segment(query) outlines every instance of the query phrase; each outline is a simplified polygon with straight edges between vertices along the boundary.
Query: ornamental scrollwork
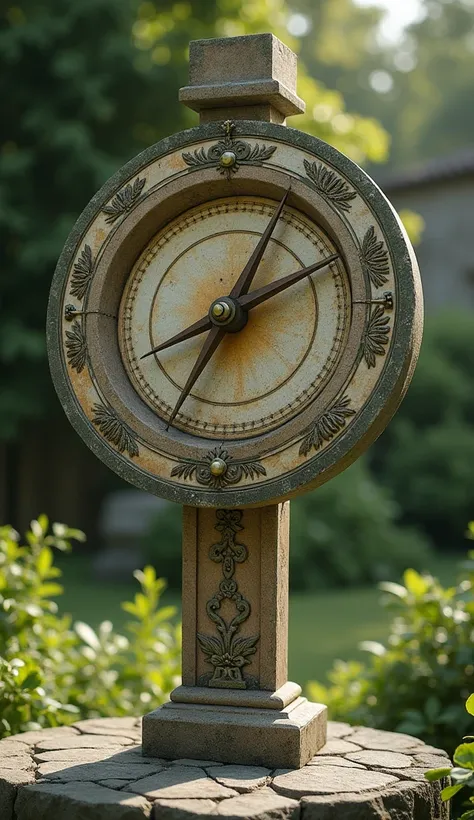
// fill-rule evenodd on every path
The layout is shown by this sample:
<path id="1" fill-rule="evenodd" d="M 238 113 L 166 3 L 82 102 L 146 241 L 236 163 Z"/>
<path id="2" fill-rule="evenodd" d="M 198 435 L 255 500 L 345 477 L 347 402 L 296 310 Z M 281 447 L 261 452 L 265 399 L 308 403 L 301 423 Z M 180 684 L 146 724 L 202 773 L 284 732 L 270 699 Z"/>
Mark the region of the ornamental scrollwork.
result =
<path id="1" fill-rule="evenodd" d="M 82 301 L 87 293 L 93 273 L 93 260 L 91 247 L 86 243 L 80 254 L 78 259 L 74 265 L 71 280 L 71 286 L 70 291 L 71 295 Z"/>
<path id="2" fill-rule="evenodd" d="M 322 447 L 324 443 L 332 440 L 336 434 L 345 427 L 348 418 L 354 415 L 356 411 L 349 407 L 350 403 L 350 397 L 344 396 L 335 402 L 332 407 L 319 417 L 303 440 L 298 454 L 305 456 L 313 449 L 317 451 Z"/>
<path id="3" fill-rule="evenodd" d="M 104 437 L 110 442 L 115 445 L 120 453 L 127 452 L 131 458 L 139 456 L 139 450 L 136 438 L 132 432 L 118 417 L 111 409 L 100 403 L 95 403 L 92 408 L 93 414 L 92 422 L 97 426 Z"/>
<path id="4" fill-rule="evenodd" d="M 206 611 L 209 618 L 216 626 L 217 635 L 197 633 L 197 641 L 206 658 L 206 662 L 214 667 L 212 676 L 208 682 L 208 686 L 218 688 L 247 689 L 247 684 L 242 672 L 243 667 L 251 663 L 251 656 L 256 653 L 259 635 L 245 637 L 238 635 L 242 624 L 250 617 L 251 607 L 249 602 L 239 591 L 238 584 L 234 577 L 237 564 L 243 563 L 248 558 L 248 548 L 236 541 L 237 533 L 242 530 L 242 510 L 217 509 L 215 529 L 221 533 L 221 540 L 210 547 L 209 557 L 213 562 L 222 564 L 222 577 L 218 590 L 206 605 Z M 226 621 L 220 613 L 221 605 L 224 599 L 234 604 L 236 613 L 231 619 Z"/>
<path id="5" fill-rule="evenodd" d="M 376 366 L 376 356 L 381 356 L 385 355 L 390 333 L 390 319 L 385 313 L 385 309 L 383 305 L 377 305 L 371 313 L 364 335 L 362 343 L 363 355 L 366 363 L 369 369 Z"/>
<path id="6" fill-rule="evenodd" d="M 263 161 L 268 160 L 276 150 L 276 146 L 261 145 L 257 143 L 253 145 L 243 140 L 235 139 L 233 133 L 236 124 L 228 120 L 221 125 L 224 135 L 222 139 L 207 149 L 202 147 L 191 153 L 187 152 L 182 153 L 183 160 L 189 167 L 215 167 L 218 172 L 225 175 L 228 180 L 238 171 L 241 165 L 261 165 Z"/>
<path id="7" fill-rule="evenodd" d="M 352 200 L 356 198 L 356 192 L 352 190 L 346 182 L 333 171 L 326 167 L 322 164 L 317 162 L 312 163 L 305 159 L 304 166 L 307 174 L 320 195 L 341 211 L 346 212 L 351 210 Z"/>
<path id="8" fill-rule="evenodd" d="M 123 214 L 132 209 L 140 197 L 147 179 L 137 177 L 132 184 L 127 184 L 118 194 L 114 196 L 110 204 L 104 207 L 102 211 L 106 216 L 105 222 L 109 224 L 113 223 Z"/>
<path id="9" fill-rule="evenodd" d="M 207 452 L 202 461 L 196 461 L 187 460 L 179 462 L 171 471 L 171 476 L 186 480 L 195 479 L 198 484 L 214 489 L 221 489 L 239 483 L 244 477 L 253 480 L 259 476 L 266 476 L 266 470 L 259 461 L 235 461 L 224 447 L 219 446 Z"/>
<path id="10" fill-rule="evenodd" d="M 387 282 L 389 274 L 388 252 L 382 240 L 378 240 L 374 226 L 371 226 L 367 231 L 363 239 L 361 255 L 363 266 L 373 286 L 377 288 L 381 286 Z"/>

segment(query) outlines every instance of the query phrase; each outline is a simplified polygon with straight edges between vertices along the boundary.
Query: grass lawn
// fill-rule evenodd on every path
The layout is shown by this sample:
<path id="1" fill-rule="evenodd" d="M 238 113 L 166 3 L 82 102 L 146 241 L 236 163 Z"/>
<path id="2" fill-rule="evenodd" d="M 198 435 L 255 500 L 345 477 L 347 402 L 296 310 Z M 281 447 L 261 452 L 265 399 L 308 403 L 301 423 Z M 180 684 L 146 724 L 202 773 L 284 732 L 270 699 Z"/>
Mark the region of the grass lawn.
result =
<path id="1" fill-rule="evenodd" d="M 362 640 L 384 641 L 387 635 L 387 627 L 394 613 L 379 605 L 380 592 L 374 587 L 352 589 L 322 590 L 304 594 L 293 594 L 290 599 L 289 648 L 289 678 L 303 685 L 310 679 L 323 681 L 334 660 L 338 658 L 346 660 L 359 658 L 365 655 L 356 648 Z M 110 619 L 118 630 L 128 617 L 120 608 L 120 603 L 131 598 L 139 588 L 133 578 L 127 583 L 104 583 L 93 578 L 88 558 L 76 555 L 63 556 L 61 563 L 65 593 L 58 602 L 62 611 L 71 613 L 75 620 L 83 620 L 95 627 L 103 620 Z M 445 558 L 435 558 L 429 570 L 446 584 L 452 583 L 457 574 L 455 562 Z M 180 598 L 176 593 L 166 592 L 162 600 L 165 605 L 174 604 L 179 608 Z"/>

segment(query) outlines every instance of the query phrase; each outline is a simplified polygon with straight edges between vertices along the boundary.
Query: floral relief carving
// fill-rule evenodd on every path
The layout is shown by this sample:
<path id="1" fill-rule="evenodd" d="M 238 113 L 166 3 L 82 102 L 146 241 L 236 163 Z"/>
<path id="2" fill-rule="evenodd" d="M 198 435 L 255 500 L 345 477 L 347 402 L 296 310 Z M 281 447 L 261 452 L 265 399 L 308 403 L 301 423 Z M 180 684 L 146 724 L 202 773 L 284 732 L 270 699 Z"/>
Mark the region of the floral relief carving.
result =
<path id="1" fill-rule="evenodd" d="M 298 454 L 305 456 L 313 449 L 317 451 L 322 447 L 324 443 L 332 440 L 345 426 L 348 418 L 354 415 L 356 411 L 349 407 L 350 403 L 350 398 L 345 396 L 335 402 L 332 407 L 320 416 L 310 430 L 303 440 Z"/>
<path id="2" fill-rule="evenodd" d="M 114 223 L 118 218 L 131 209 L 136 203 L 140 197 L 147 179 L 137 177 L 132 184 L 127 184 L 118 194 L 114 196 L 109 205 L 102 209 L 103 213 L 107 215 L 105 221 L 109 224 Z"/>
<path id="3" fill-rule="evenodd" d="M 219 173 L 226 175 L 227 179 L 237 172 L 241 165 L 261 165 L 263 161 L 268 160 L 276 150 L 276 146 L 261 145 L 257 143 L 253 145 L 245 141 L 232 137 L 236 124 L 227 119 L 221 126 L 224 133 L 223 138 L 207 149 L 202 147 L 192 152 L 185 152 L 181 155 L 185 163 L 191 167 L 215 167 Z"/>
<path id="4" fill-rule="evenodd" d="M 66 331 L 66 340 L 65 345 L 67 352 L 67 356 L 70 366 L 80 374 L 87 363 L 87 348 L 86 341 L 81 323 L 76 320 L 72 325 L 71 329 Z"/>
<path id="5" fill-rule="evenodd" d="M 221 540 L 210 547 L 209 557 L 213 562 L 222 564 L 222 578 L 217 593 L 207 602 L 206 611 L 209 618 L 216 626 L 217 635 L 197 633 L 197 640 L 207 662 L 213 666 L 213 674 L 207 685 L 218 688 L 247 689 L 247 684 L 242 673 L 243 667 L 251 663 L 251 657 L 256 651 L 260 635 L 246 636 L 237 635 L 242 625 L 248 618 L 251 610 L 249 601 L 239 591 L 238 584 L 234 577 L 237 564 L 244 563 L 248 556 L 248 548 L 236 541 L 237 533 L 242 530 L 242 510 L 217 509 L 215 529 L 221 533 Z M 219 611 L 224 600 L 234 603 L 236 613 L 231 619 L 226 621 Z"/>
<path id="6" fill-rule="evenodd" d="M 367 231 L 363 239 L 361 256 L 364 268 L 373 286 L 377 288 L 381 286 L 387 282 L 389 274 L 388 252 L 382 240 L 378 240 L 374 226 L 371 226 Z"/>
<path id="7" fill-rule="evenodd" d="M 385 309 L 383 305 L 377 305 L 371 313 L 364 335 L 362 343 L 363 354 L 368 368 L 376 367 L 376 356 L 382 356 L 386 354 L 390 330 L 390 321 L 389 316 L 385 315 Z"/>
<path id="8" fill-rule="evenodd" d="M 86 243 L 80 254 L 78 259 L 74 265 L 71 280 L 70 293 L 82 302 L 88 290 L 92 276 L 93 268 L 92 248 Z"/>
<path id="9" fill-rule="evenodd" d="M 346 212 L 351 209 L 352 203 L 356 196 L 356 192 L 352 190 L 344 180 L 333 171 L 326 167 L 322 163 L 314 162 L 312 163 L 305 159 L 304 166 L 307 174 L 314 186 L 321 195 L 341 211 Z"/>
<path id="10" fill-rule="evenodd" d="M 92 419 L 93 423 L 97 426 L 104 437 L 110 442 L 115 445 L 120 453 L 127 452 L 131 458 L 139 456 L 139 450 L 136 438 L 132 432 L 118 417 L 113 410 L 100 403 L 95 403 L 92 408 L 94 414 Z"/>
<path id="11" fill-rule="evenodd" d="M 197 461 L 186 460 L 178 463 L 171 471 L 171 476 L 181 478 L 185 480 L 194 479 L 200 484 L 215 489 L 222 489 L 238 483 L 244 478 L 249 478 L 253 480 L 259 476 L 266 476 L 266 470 L 259 461 L 235 461 L 224 447 L 219 446 L 207 452 L 203 460 Z"/>

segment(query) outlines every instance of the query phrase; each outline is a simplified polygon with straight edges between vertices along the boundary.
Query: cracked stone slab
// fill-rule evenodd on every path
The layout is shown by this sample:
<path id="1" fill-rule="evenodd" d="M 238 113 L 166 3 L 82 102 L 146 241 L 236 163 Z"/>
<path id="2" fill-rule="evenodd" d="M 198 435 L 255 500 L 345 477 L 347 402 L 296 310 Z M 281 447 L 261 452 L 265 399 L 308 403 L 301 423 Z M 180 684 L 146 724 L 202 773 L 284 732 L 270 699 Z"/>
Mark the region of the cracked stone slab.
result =
<path id="1" fill-rule="evenodd" d="M 277 770 L 271 787 L 277 792 L 286 796 L 298 799 L 307 795 L 316 794 L 334 794 L 348 792 L 359 792 L 383 788 L 399 781 L 396 777 L 379 772 L 334 766 L 321 765 L 317 766 L 305 767 L 299 770 Z"/>
<path id="2" fill-rule="evenodd" d="M 37 752 L 42 751 L 52 751 L 68 749 L 105 748 L 112 746 L 126 746 L 133 745 L 133 741 L 130 738 L 122 736 L 112 736 L 74 733 L 74 736 L 65 735 L 52 738 L 38 739 L 35 743 L 35 749 Z"/>
<path id="3" fill-rule="evenodd" d="M 332 820 L 336 817 L 346 820 L 386 820 L 391 817 L 401 820 L 413 820 L 414 815 L 415 797 L 413 791 L 409 789 L 399 788 L 382 792 L 369 792 L 365 794 L 349 793 L 338 795 L 313 796 L 305 797 L 302 801 L 303 816 L 305 820 Z"/>
<path id="4" fill-rule="evenodd" d="M 128 783 L 126 780 L 120 779 L 115 779 L 112 778 L 101 781 L 98 781 L 99 785 L 105 786 L 105 787 L 117 790 L 124 789 L 126 792 Z"/>
<path id="5" fill-rule="evenodd" d="M 142 797 L 130 793 L 118 792 L 90 782 L 73 782 L 65 784 L 37 784 L 20 788 L 15 806 L 16 820 L 38 820 L 51 817 L 55 820 L 123 820 L 143 820 L 150 817 L 151 805 Z"/>
<path id="6" fill-rule="evenodd" d="M 28 752 L 29 746 L 28 744 L 14 740 L 9 740 L 8 738 L 0 741 L 0 760 L 4 761 L 3 760 L 7 757 L 16 756 L 20 756 Z"/>
<path id="7" fill-rule="evenodd" d="M 82 733 L 112 736 L 116 735 L 121 737 L 126 736 L 139 742 L 141 739 L 141 728 L 136 726 L 136 718 L 129 718 L 109 718 L 93 719 L 77 721 L 72 726 Z"/>
<path id="8" fill-rule="evenodd" d="M 426 782 L 425 773 L 427 771 L 426 767 L 411 766 L 411 767 L 403 769 L 380 769 L 388 774 L 392 774 L 398 777 L 403 780 L 410 780 L 417 781 Z"/>
<path id="9" fill-rule="evenodd" d="M 388 732 L 376 729 L 357 727 L 351 735 L 351 741 L 368 750 L 374 750 L 400 752 L 409 752 L 420 745 L 420 739 L 406 734 L 392 732 Z"/>
<path id="10" fill-rule="evenodd" d="M 249 794 L 243 794 L 230 799 L 224 800 L 218 804 L 217 809 L 218 816 L 227 818 L 227 820 L 247 820 L 251 818 L 255 820 L 297 820 L 300 815 L 300 807 L 297 801 L 277 794 L 270 789 L 265 788 Z"/>
<path id="11" fill-rule="evenodd" d="M 354 731 L 354 727 L 349 724 L 342 722 L 332 721 L 328 721 L 327 726 L 327 739 L 336 739 L 345 737 L 350 735 Z"/>
<path id="12" fill-rule="evenodd" d="M 1 816 L 2 820 L 19 820 L 16 816 L 14 818 L 14 806 L 16 798 L 18 786 L 34 782 L 34 773 L 32 772 L 5 770 L 0 763 L 0 802 Z"/>
<path id="13" fill-rule="evenodd" d="M 419 765 L 426 766 L 426 768 L 436 768 L 445 767 L 451 764 L 448 756 L 443 757 L 420 753 L 413 756 L 415 763 Z"/>
<path id="14" fill-rule="evenodd" d="M 65 736 L 75 737 L 79 736 L 79 732 L 72 727 L 58 727 L 47 729 L 27 731 L 4 739 L 7 743 L 17 742 L 21 742 L 31 746 L 35 745 L 37 742 L 45 740 L 52 740 L 58 738 L 62 740 Z"/>
<path id="15" fill-rule="evenodd" d="M 354 762 L 363 764 L 372 768 L 401 769 L 409 767 L 413 764 L 413 758 L 405 754 L 397 752 L 374 751 L 368 750 L 361 750 L 363 751 L 351 753 L 346 755 L 346 759 Z"/>
<path id="16" fill-rule="evenodd" d="M 334 739 L 332 740 L 328 740 L 326 744 L 316 753 L 320 756 L 329 755 L 337 755 L 348 754 L 346 753 L 361 751 L 362 747 L 352 742 L 341 739 Z"/>
<path id="17" fill-rule="evenodd" d="M 206 774 L 204 770 L 189 766 L 177 767 L 168 768 L 157 774 L 146 777 L 130 785 L 131 791 L 141 794 L 151 799 L 160 798 L 178 799 L 183 798 L 197 798 L 220 799 L 236 796 L 237 792 L 218 783 Z"/>
<path id="18" fill-rule="evenodd" d="M 178 759 L 170 761 L 166 761 L 168 765 L 189 766 L 201 768 L 220 767 L 222 766 L 222 762 L 218 762 L 209 760 L 201 760 L 185 758 L 183 759 Z"/>
<path id="19" fill-rule="evenodd" d="M 2 770 L 6 771 L 10 770 L 15 771 L 25 771 L 34 770 L 35 764 L 30 755 L 21 755 L 23 756 L 6 757 L 3 759 L 0 758 L 0 766 Z"/>
<path id="20" fill-rule="evenodd" d="M 366 767 L 360 763 L 354 762 L 350 759 L 344 757 L 330 756 L 324 756 L 320 757 L 316 754 L 306 765 L 310 766 L 313 765 L 332 765 L 344 767 L 353 768 L 365 769 Z"/>
<path id="21" fill-rule="evenodd" d="M 190 820 L 194 817 L 199 816 L 202 818 L 213 817 L 217 814 L 217 804 L 209 799 L 186 799 L 178 800 L 160 799 L 154 802 L 152 817 L 158 820 Z"/>
<path id="22" fill-rule="evenodd" d="M 134 763 L 113 763 L 106 761 L 75 765 L 69 763 L 53 762 L 41 764 L 36 772 L 39 777 L 65 782 L 72 781 L 90 781 L 95 782 L 106 779 L 121 779 L 125 782 L 139 779 L 153 774 L 153 767 L 148 764 Z M 155 771 L 163 770 L 161 766 L 157 766 Z"/>
<path id="23" fill-rule="evenodd" d="M 99 747 L 97 748 L 73 749 L 61 749 L 53 751 L 37 752 L 33 752 L 33 758 L 37 763 L 60 762 L 73 762 L 77 764 L 100 761 L 129 762 L 138 762 L 143 760 L 142 756 L 131 749 L 125 749 L 119 746 L 105 748 Z M 146 758 L 146 760 L 152 760 L 156 761 L 158 759 Z"/>
<path id="24" fill-rule="evenodd" d="M 220 784 L 235 790 L 240 793 L 247 793 L 266 785 L 270 779 L 270 770 L 262 767 L 238 765 L 225 765 L 218 768 L 213 766 L 210 770 L 210 775 Z"/>

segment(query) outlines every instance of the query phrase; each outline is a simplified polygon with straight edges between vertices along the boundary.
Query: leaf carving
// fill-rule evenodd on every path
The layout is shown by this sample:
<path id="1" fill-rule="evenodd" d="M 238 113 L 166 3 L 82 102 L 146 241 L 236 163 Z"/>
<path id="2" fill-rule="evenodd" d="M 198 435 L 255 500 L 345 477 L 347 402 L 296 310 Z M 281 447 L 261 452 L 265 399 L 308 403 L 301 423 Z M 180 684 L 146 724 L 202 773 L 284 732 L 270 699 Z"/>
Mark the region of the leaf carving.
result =
<path id="1" fill-rule="evenodd" d="M 345 427 L 347 418 L 354 415 L 356 411 L 349 407 L 350 401 L 349 397 L 345 396 L 337 401 L 332 407 L 319 417 L 304 439 L 300 447 L 299 454 L 305 456 L 313 449 L 318 450 L 322 447 L 325 442 L 331 441 L 338 432 Z"/>
<path id="2" fill-rule="evenodd" d="M 110 204 L 101 210 L 107 215 L 105 222 L 109 224 L 113 223 L 122 215 L 131 209 L 139 199 L 147 179 L 137 177 L 132 184 L 128 183 L 118 194 L 114 196 Z"/>
<path id="3" fill-rule="evenodd" d="M 126 451 L 131 458 L 135 457 L 139 455 L 139 448 L 135 437 L 130 429 L 117 417 L 113 411 L 102 404 L 95 403 L 92 408 L 94 415 L 92 419 L 93 423 L 97 426 L 104 437 L 109 441 L 116 446 L 120 453 L 124 453 Z"/>
<path id="4" fill-rule="evenodd" d="M 362 344 L 364 358 L 369 368 L 375 367 L 376 363 L 376 356 L 383 356 L 386 352 L 386 347 L 389 341 L 390 321 L 388 316 L 384 315 L 385 310 L 383 305 L 377 305 L 371 314 L 364 335 Z"/>
<path id="5" fill-rule="evenodd" d="M 266 476 L 266 471 L 261 463 L 257 461 L 239 462 L 234 460 L 227 450 L 220 446 L 209 451 L 202 460 L 193 462 L 189 461 L 180 462 L 171 469 L 171 476 L 181 478 L 185 480 L 195 479 L 197 483 L 216 489 L 221 489 L 239 482 L 244 478 L 249 478 L 253 480 L 259 476 Z M 211 464 L 216 458 L 224 463 L 224 471 L 219 475 L 214 475 L 211 471 Z"/>
<path id="6" fill-rule="evenodd" d="M 93 270 L 92 248 L 86 243 L 78 259 L 74 265 L 71 280 L 71 285 L 70 294 L 82 301 L 89 287 Z"/>
<path id="7" fill-rule="evenodd" d="M 87 350 L 86 341 L 83 332 L 82 325 L 76 320 L 73 324 L 70 330 L 66 330 L 66 340 L 65 344 L 67 351 L 67 357 L 71 367 L 79 373 L 84 369 L 87 361 Z"/>
<path id="8" fill-rule="evenodd" d="M 346 182 L 333 171 L 326 167 L 322 164 L 317 162 L 312 163 L 305 159 L 304 166 L 307 174 L 314 184 L 319 193 L 333 204 L 341 211 L 346 212 L 350 210 L 352 201 L 356 196 L 356 192 L 352 190 Z"/>
<path id="9" fill-rule="evenodd" d="M 236 637 L 232 643 L 232 651 L 234 655 L 241 655 L 245 658 L 253 654 L 257 651 L 256 645 L 259 639 L 259 635 L 245 638 L 246 637 Z"/>
<path id="10" fill-rule="evenodd" d="M 222 638 L 197 633 L 197 639 L 200 646 L 203 652 L 209 656 L 224 652 L 225 650 Z"/>
<path id="11" fill-rule="evenodd" d="M 362 262 L 371 282 L 375 287 L 379 287 L 387 282 L 389 273 L 388 252 L 382 240 L 378 240 L 376 234 L 374 226 L 371 226 L 367 231 L 364 237 L 362 245 Z"/>
<path id="12" fill-rule="evenodd" d="M 270 158 L 276 150 L 276 146 L 269 146 L 257 143 L 253 145 L 243 140 L 233 138 L 233 132 L 236 124 L 229 120 L 221 125 L 224 134 L 223 138 L 208 148 L 201 147 L 192 152 L 182 152 L 182 158 L 189 167 L 215 167 L 218 172 L 226 175 L 227 179 L 231 178 L 232 174 L 236 173 L 241 165 L 259 165 Z M 230 164 L 224 162 L 223 156 L 225 152 Z"/>

